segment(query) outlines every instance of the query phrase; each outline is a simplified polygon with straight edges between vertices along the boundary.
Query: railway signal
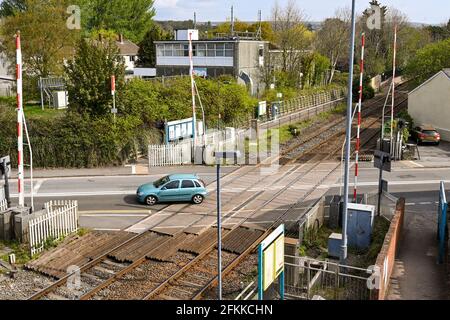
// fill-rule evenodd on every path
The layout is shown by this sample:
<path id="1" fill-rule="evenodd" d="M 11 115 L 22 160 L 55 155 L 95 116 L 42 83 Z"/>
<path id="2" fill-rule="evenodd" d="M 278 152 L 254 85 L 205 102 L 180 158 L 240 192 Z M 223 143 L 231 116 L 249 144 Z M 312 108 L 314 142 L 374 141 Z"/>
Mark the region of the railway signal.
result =
<path id="1" fill-rule="evenodd" d="M 222 226 L 221 217 L 221 204 L 220 181 L 220 170 L 221 162 L 225 159 L 234 159 L 237 164 L 237 159 L 240 155 L 239 151 L 234 151 L 232 152 L 214 152 L 214 157 L 216 158 L 217 172 L 216 182 L 217 184 L 217 216 L 218 242 L 217 246 L 218 250 L 218 300 L 222 300 L 222 261 L 221 257 L 222 243 L 222 234 L 221 230 Z"/>

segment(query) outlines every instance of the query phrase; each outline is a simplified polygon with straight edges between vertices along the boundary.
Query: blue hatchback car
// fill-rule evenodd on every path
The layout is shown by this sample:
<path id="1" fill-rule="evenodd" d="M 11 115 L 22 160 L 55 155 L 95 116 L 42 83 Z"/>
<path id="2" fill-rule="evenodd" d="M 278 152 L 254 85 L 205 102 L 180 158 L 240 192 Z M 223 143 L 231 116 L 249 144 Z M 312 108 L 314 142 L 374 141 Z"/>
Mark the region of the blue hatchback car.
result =
<path id="1" fill-rule="evenodd" d="M 142 185 L 137 190 L 137 198 L 140 203 L 144 203 L 150 206 L 154 205 L 159 202 L 182 202 L 187 201 L 192 202 L 195 204 L 201 204 L 207 195 L 207 191 L 204 182 L 195 175 L 193 174 L 175 174 L 166 176 L 154 182 Z"/>

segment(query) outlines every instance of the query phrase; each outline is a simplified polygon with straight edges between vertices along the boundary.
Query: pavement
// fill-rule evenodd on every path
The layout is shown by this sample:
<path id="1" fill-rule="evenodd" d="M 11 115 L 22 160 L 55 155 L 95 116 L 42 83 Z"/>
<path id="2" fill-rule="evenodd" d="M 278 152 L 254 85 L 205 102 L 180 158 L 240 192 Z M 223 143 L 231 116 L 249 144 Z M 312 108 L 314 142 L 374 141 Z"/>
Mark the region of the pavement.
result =
<path id="1" fill-rule="evenodd" d="M 436 239 L 437 217 L 437 209 L 438 193 L 435 191 L 427 192 L 404 192 L 396 194 L 397 197 L 405 197 L 409 202 L 406 207 L 404 225 L 404 229 L 399 248 L 391 281 L 387 298 L 389 300 L 447 300 L 449 289 L 447 285 L 445 265 L 441 265 L 437 264 L 438 243 Z"/>

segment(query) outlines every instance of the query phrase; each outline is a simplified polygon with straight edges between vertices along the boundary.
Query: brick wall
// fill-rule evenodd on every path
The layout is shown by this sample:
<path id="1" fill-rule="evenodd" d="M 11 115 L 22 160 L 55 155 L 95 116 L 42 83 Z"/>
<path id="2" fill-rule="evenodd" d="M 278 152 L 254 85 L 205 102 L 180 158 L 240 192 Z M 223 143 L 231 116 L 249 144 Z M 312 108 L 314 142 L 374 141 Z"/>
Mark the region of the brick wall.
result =
<path id="1" fill-rule="evenodd" d="M 392 274 L 395 263 L 395 260 L 403 228 L 403 224 L 405 211 L 405 198 L 400 198 L 397 203 L 395 212 L 388 231 L 385 237 L 384 243 L 380 252 L 377 258 L 376 264 L 380 269 L 381 276 L 380 279 L 380 287 L 377 291 L 374 298 L 377 300 L 384 300 L 388 292 L 390 279 Z"/>

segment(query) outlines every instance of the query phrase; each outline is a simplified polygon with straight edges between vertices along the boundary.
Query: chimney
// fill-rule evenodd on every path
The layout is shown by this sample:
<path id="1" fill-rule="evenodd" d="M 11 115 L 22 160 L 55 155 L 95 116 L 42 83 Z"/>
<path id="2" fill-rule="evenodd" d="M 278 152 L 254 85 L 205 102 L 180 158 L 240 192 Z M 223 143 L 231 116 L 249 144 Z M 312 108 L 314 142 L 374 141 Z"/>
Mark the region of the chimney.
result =
<path id="1" fill-rule="evenodd" d="M 123 43 L 123 34 L 120 34 L 119 36 L 119 40 L 122 45 Z"/>

